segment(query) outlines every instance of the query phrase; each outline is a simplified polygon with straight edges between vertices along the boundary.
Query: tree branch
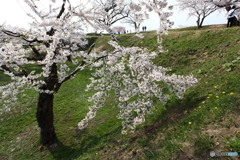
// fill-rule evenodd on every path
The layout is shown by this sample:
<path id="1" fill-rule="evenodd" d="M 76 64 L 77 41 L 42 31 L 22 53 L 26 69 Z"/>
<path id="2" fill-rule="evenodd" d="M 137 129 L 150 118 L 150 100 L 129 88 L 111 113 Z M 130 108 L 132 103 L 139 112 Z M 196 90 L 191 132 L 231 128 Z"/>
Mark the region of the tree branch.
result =
<path id="1" fill-rule="evenodd" d="M 76 71 L 74 71 L 64 78 L 64 79 L 61 83 L 57 83 L 57 84 L 54 90 L 56 91 L 54 92 L 57 92 L 62 84 L 63 83 L 68 80 L 72 78 L 72 77 L 76 75 L 76 73 L 82 69 L 82 67 L 86 62 L 83 60 L 81 64 L 74 70 Z M 95 45 L 96 44 L 92 44 L 90 47 L 90 48 L 87 54 L 89 55 L 90 54 L 92 50 Z"/>
<path id="2" fill-rule="evenodd" d="M 61 17 L 65 10 L 65 4 L 66 0 L 63 0 L 63 4 L 59 13 L 57 17 L 58 20 L 60 17 Z"/>
<path id="3" fill-rule="evenodd" d="M 27 78 L 28 74 L 25 70 L 23 70 L 20 72 L 14 72 L 9 69 L 6 65 L 2 65 L 1 68 L 5 69 L 4 70 L 9 72 L 15 75 L 16 76 L 26 76 Z"/>
<path id="4" fill-rule="evenodd" d="M 35 43 L 33 42 L 42 43 L 45 41 L 38 40 L 37 38 L 35 38 L 32 40 L 27 39 L 25 38 L 26 36 L 22 34 L 13 32 L 11 31 L 6 30 L 2 30 L 3 33 L 9 36 L 13 37 L 17 37 L 22 39 L 29 43 Z"/>

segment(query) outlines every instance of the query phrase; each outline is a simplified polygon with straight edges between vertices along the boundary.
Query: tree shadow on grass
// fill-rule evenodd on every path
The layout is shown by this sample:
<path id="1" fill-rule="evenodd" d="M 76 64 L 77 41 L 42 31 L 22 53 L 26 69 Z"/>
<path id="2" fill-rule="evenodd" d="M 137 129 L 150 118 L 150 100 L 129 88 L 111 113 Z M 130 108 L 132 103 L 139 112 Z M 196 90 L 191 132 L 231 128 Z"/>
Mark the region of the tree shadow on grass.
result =
<path id="1" fill-rule="evenodd" d="M 53 158 L 53 159 L 58 160 L 68 160 L 77 158 L 82 153 L 80 152 L 78 153 L 76 152 L 77 150 L 68 146 L 65 145 L 57 139 L 55 144 L 47 148 L 48 150 L 51 154 Z"/>
<path id="2" fill-rule="evenodd" d="M 78 144 L 75 145 L 78 145 L 74 147 L 70 145 L 69 146 L 65 145 L 59 140 L 57 140 L 57 146 L 49 147 L 48 149 L 52 156 L 54 160 L 69 160 L 76 159 L 80 158 L 83 153 L 88 152 L 92 152 L 91 149 L 93 145 L 98 143 L 99 141 L 100 140 L 96 137 L 92 136 L 88 137 L 86 137 L 87 140 L 85 140 L 84 140 Z M 91 140 L 89 143 L 89 139 L 91 139 Z M 87 141 L 88 140 L 88 142 L 85 141 Z"/>
<path id="3" fill-rule="evenodd" d="M 103 140 L 103 137 L 107 137 L 112 135 L 112 134 L 116 133 L 116 131 L 120 130 L 121 127 L 119 127 L 114 130 L 100 136 L 93 136 L 88 133 L 87 129 L 83 130 L 78 130 L 80 129 L 76 128 L 74 137 L 77 139 L 77 142 L 68 146 L 63 144 L 58 138 L 56 142 L 57 145 L 50 147 L 47 148 L 48 150 L 51 154 L 54 160 L 64 160 L 81 159 L 81 156 L 85 153 L 96 154 L 97 151 L 102 149 L 105 147 L 101 148 L 96 148 L 96 146 L 102 146 L 98 144 L 103 143 L 103 144 L 108 143 Z"/>

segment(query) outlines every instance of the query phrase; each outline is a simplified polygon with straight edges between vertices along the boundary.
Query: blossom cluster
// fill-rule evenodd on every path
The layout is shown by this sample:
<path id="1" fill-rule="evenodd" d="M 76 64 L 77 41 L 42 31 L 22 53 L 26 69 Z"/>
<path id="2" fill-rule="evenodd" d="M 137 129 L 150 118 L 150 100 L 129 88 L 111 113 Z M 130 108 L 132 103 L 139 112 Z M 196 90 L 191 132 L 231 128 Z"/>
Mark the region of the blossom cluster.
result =
<path id="1" fill-rule="evenodd" d="M 104 102 L 110 91 L 114 91 L 115 95 L 115 101 L 120 111 L 118 118 L 125 120 L 122 123 L 123 126 L 122 133 L 125 133 L 129 131 L 133 131 L 137 125 L 142 124 L 145 120 L 144 116 L 147 114 L 151 114 L 155 107 L 153 101 L 153 97 L 157 97 L 161 102 L 166 103 L 167 99 L 166 95 L 162 92 L 162 88 L 159 86 L 159 82 L 162 82 L 169 86 L 169 90 L 173 91 L 179 98 L 183 98 L 183 95 L 188 88 L 196 85 L 197 79 L 192 76 L 183 76 L 174 74 L 169 76 L 167 73 L 170 69 L 154 65 L 152 60 L 158 54 L 154 52 L 149 53 L 147 49 L 137 48 L 138 47 L 124 48 L 114 41 L 109 42 L 116 50 L 110 54 L 102 61 L 98 63 L 98 68 L 95 74 L 92 75 L 96 78 L 91 78 L 91 84 L 87 85 L 87 90 L 93 89 L 98 92 L 88 99 L 95 104 L 88 109 L 90 110 L 87 115 L 82 121 L 78 123 L 79 128 L 82 129 L 86 127 L 89 120 L 95 116 L 98 109 L 104 106 Z M 138 9 L 146 8 L 149 11 L 153 11 L 158 14 L 160 21 L 160 26 L 157 32 L 160 36 L 167 33 L 168 29 L 174 24 L 167 19 L 171 16 L 171 12 L 166 12 L 162 10 L 167 7 L 167 1 L 150 1 L 146 2 L 142 1 L 141 3 L 142 7 L 135 7 L 132 4 L 130 7 Z M 158 47 L 160 53 L 165 51 L 161 45 L 162 40 L 159 36 L 158 39 L 159 46 Z M 135 35 L 140 38 L 144 37 L 140 34 Z M 168 9 L 169 10 L 173 9 L 171 5 Z"/>
<path id="2" fill-rule="evenodd" d="M 125 133 L 129 131 L 133 131 L 137 125 L 142 124 L 145 120 L 144 116 L 147 114 L 151 114 L 155 107 L 153 101 L 153 97 L 157 97 L 161 102 L 166 103 L 167 100 L 166 95 L 163 94 L 162 89 L 159 85 L 159 81 L 165 83 L 179 98 L 183 98 L 183 95 L 188 88 L 196 85 L 197 79 L 192 76 L 170 75 L 166 74 L 170 69 L 154 65 L 152 60 L 157 54 L 154 52 L 148 52 L 148 50 L 135 47 L 127 48 L 120 46 L 115 42 L 109 42 L 117 49 L 103 61 L 102 64 L 93 75 L 91 79 L 91 84 L 89 84 L 87 90 L 93 89 L 98 92 L 88 99 L 91 103 L 92 101 L 94 105 L 89 108 L 90 110 L 87 115 L 78 125 L 81 130 L 86 127 L 89 120 L 95 116 L 98 109 L 104 106 L 105 99 L 110 93 L 110 91 L 114 91 L 115 97 L 115 101 L 120 111 L 118 118 L 125 120 L 122 122 L 123 128 L 122 133 Z"/>

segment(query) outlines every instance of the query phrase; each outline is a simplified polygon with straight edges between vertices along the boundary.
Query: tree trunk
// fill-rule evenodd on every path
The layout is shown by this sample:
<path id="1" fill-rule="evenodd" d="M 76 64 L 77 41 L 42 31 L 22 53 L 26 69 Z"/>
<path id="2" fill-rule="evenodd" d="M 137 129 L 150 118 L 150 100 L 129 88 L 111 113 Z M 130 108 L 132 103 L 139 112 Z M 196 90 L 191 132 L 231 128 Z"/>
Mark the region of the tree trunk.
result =
<path id="1" fill-rule="evenodd" d="M 200 22 L 200 25 L 199 25 L 201 29 L 205 18 L 206 17 L 203 17 Z"/>
<path id="2" fill-rule="evenodd" d="M 200 18 L 198 16 L 198 20 L 196 22 L 197 24 L 197 28 L 200 29 L 201 28 L 200 23 Z"/>
<path id="3" fill-rule="evenodd" d="M 39 97 L 37 106 L 37 110 L 36 114 L 38 125 L 40 128 L 40 143 L 45 146 L 47 146 L 51 145 L 55 142 L 56 138 L 56 135 L 53 122 L 54 118 L 53 109 L 53 102 L 54 96 L 53 94 L 39 93 Z"/>
<path id="4" fill-rule="evenodd" d="M 202 25 L 198 23 L 197 26 L 198 29 L 202 28 Z"/>
<path id="5" fill-rule="evenodd" d="M 39 94 L 38 102 L 37 106 L 37 110 L 36 115 L 38 124 L 40 128 L 40 139 L 41 139 L 40 143 L 45 146 L 49 146 L 53 144 L 54 143 L 56 139 L 56 135 L 53 122 L 54 118 L 53 107 L 54 94 L 40 93 Z M 44 81 L 46 82 L 46 84 L 41 86 L 39 89 L 44 90 L 54 91 L 56 85 L 58 81 L 57 72 L 57 66 L 54 62 L 53 65 L 51 67 L 49 77 L 46 77 Z"/>

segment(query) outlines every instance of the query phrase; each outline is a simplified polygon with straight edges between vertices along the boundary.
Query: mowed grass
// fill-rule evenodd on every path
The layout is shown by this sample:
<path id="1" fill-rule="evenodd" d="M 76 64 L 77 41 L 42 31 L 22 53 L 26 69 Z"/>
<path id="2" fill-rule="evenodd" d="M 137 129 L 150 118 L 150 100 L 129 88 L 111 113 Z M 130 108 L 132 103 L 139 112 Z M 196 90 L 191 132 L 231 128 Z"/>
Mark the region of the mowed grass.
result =
<path id="1" fill-rule="evenodd" d="M 77 123 L 84 118 L 90 104 L 86 99 L 95 92 L 85 92 L 86 85 L 90 82 L 91 73 L 94 72 L 87 69 L 82 71 L 73 79 L 65 83 L 56 95 L 54 102 L 55 124 L 58 140 L 58 147 L 52 149 L 44 148 L 39 145 L 39 129 L 37 125 L 35 116 L 37 99 L 37 93 L 32 90 L 27 90 L 24 95 L 19 97 L 19 102 L 14 106 L 12 111 L 1 115 L 0 158 L 5 159 L 33 160 L 42 159 L 52 160 L 53 159 L 60 160 L 77 159 L 81 160 L 104 159 L 117 159 L 121 160 L 140 159 L 160 160 L 175 159 L 206 159 L 210 158 L 210 151 L 226 152 L 229 151 L 240 152 L 240 94 L 239 90 L 240 86 L 240 68 L 238 59 L 240 48 L 240 28 L 236 27 L 232 28 L 228 28 L 214 25 L 216 26 L 204 26 L 203 29 L 198 30 L 192 27 L 188 28 L 170 30 L 168 35 L 163 36 L 163 46 L 169 51 L 165 53 L 159 53 L 154 61 L 156 65 L 173 68 L 169 74 L 173 73 L 186 75 L 193 74 L 199 81 L 198 85 L 188 90 L 183 99 L 178 99 L 173 96 L 165 106 L 158 101 L 155 101 L 156 109 L 153 115 L 148 115 L 144 124 L 137 127 L 136 132 L 123 135 L 121 133 L 121 121 L 116 118 L 119 110 L 116 108 L 113 95 L 108 98 L 106 102 L 106 107 L 100 109 L 95 119 L 91 120 L 87 129 L 81 131 L 77 129 Z M 124 46 L 133 46 L 146 47 L 152 51 L 156 51 L 157 45 L 156 36 L 155 32 L 144 32 L 145 39 L 139 39 L 132 34 L 119 35 L 118 38 L 120 43 Z M 93 36 L 91 40 L 96 42 L 96 51 L 111 49 L 108 45 L 103 44 L 111 38 L 105 35 L 104 37 Z M 7 78 L 1 75 L 0 80 L 1 84 L 6 84 Z M 237 157 L 222 157 L 222 159 L 237 159 Z"/>

